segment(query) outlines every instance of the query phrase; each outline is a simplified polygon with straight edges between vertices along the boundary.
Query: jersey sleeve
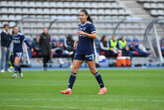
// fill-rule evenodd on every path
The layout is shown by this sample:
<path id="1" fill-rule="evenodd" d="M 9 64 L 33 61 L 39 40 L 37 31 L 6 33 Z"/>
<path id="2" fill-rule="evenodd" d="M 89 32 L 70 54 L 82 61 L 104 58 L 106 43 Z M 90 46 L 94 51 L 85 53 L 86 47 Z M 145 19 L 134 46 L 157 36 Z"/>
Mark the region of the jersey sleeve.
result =
<path id="1" fill-rule="evenodd" d="M 96 29 L 94 25 L 92 24 L 90 24 L 90 28 L 91 32 L 92 33 L 96 32 Z"/>

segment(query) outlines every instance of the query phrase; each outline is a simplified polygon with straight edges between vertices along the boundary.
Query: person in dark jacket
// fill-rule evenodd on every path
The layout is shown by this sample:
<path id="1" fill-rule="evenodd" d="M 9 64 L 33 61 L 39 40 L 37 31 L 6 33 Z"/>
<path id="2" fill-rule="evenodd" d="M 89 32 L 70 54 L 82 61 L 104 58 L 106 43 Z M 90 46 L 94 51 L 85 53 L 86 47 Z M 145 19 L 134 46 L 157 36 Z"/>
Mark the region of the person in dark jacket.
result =
<path id="1" fill-rule="evenodd" d="M 9 49 L 11 41 L 11 36 L 9 32 L 9 28 L 8 24 L 4 24 L 4 29 L 1 33 L 1 62 L 0 66 L 1 72 L 10 71 L 9 68 L 9 63 L 8 65 L 9 61 L 9 59 L 10 47 Z"/>
<path id="2" fill-rule="evenodd" d="M 50 46 L 51 41 L 51 37 L 48 32 L 48 28 L 44 28 L 43 31 L 43 32 L 40 36 L 39 42 L 42 53 L 43 61 L 43 70 L 47 70 L 47 64 L 50 59 L 51 51 L 51 44 Z"/>
<path id="3" fill-rule="evenodd" d="M 101 52 L 104 56 L 109 57 L 110 53 L 109 52 L 109 44 L 106 36 L 104 35 L 103 35 L 100 41 L 100 46 Z"/>
<path id="4" fill-rule="evenodd" d="M 64 46 L 69 56 L 70 55 L 72 59 L 73 62 L 74 53 L 75 51 L 73 47 L 74 43 L 74 41 L 71 34 L 67 34 L 69 35 L 67 36 L 64 42 Z"/>

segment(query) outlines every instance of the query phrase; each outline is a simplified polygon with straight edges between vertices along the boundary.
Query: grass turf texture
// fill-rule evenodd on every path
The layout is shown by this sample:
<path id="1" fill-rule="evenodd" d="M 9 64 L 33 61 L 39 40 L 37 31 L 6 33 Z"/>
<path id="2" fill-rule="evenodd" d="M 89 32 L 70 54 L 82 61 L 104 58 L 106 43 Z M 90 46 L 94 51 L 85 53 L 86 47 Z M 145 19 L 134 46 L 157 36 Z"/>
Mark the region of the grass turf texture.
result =
<path id="1" fill-rule="evenodd" d="M 122 69 L 124 70 L 100 70 L 106 86 L 109 90 L 107 94 L 103 95 L 97 95 L 99 88 L 97 83 L 94 77 L 90 73 L 90 72 L 86 70 L 82 70 L 78 72 L 77 80 L 74 86 L 73 93 L 72 95 L 64 95 L 59 93 L 59 91 L 65 89 L 67 86 L 67 82 L 71 71 L 66 70 L 62 71 L 49 71 L 45 72 L 39 71 L 24 71 L 24 79 L 11 79 L 11 73 L 0 73 L 0 110 L 164 110 L 164 69 L 148 69 L 128 70 Z"/>

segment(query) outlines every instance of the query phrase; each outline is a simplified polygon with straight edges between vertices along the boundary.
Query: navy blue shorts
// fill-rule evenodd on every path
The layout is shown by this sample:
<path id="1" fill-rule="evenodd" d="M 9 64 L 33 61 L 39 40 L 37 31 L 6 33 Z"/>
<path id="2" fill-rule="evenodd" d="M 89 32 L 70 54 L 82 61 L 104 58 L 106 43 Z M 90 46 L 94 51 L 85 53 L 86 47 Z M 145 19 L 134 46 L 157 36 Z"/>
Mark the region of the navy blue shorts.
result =
<path id="1" fill-rule="evenodd" d="M 23 52 L 14 52 L 14 57 L 18 57 L 22 58 L 23 54 Z"/>
<path id="2" fill-rule="evenodd" d="M 91 61 L 95 60 L 95 54 L 89 54 L 87 55 L 83 54 L 79 54 L 75 53 L 74 59 L 77 60 L 87 61 Z"/>

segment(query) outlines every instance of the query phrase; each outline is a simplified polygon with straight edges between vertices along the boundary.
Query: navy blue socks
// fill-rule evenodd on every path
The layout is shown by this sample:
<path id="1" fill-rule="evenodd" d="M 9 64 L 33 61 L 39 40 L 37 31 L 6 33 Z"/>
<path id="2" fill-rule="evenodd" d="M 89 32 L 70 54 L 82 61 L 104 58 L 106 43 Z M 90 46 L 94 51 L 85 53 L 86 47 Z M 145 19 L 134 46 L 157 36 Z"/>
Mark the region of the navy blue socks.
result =
<path id="1" fill-rule="evenodd" d="M 15 73 L 17 73 L 19 68 L 19 66 L 18 65 L 14 65 Z"/>
<path id="2" fill-rule="evenodd" d="M 22 72 L 21 69 L 20 65 L 14 65 L 15 71 L 15 73 L 19 72 L 20 74 Z"/>
<path id="3" fill-rule="evenodd" d="M 21 66 L 19 66 L 18 71 L 20 73 L 22 73 Z"/>
<path id="4" fill-rule="evenodd" d="M 70 76 L 68 83 L 68 88 L 72 89 L 75 81 L 76 79 L 76 73 L 72 73 Z M 96 74 L 94 74 L 97 81 L 100 87 L 100 88 L 104 88 L 104 84 L 101 76 L 98 71 L 97 73 L 96 71 Z"/>
<path id="5" fill-rule="evenodd" d="M 101 76 L 98 71 L 97 73 L 96 71 L 96 74 L 94 74 L 97 81 L 100 87 L 100 88 L 104 88 L 104 84 Z"/>
<path id="6" fill-rule="evenodd" d="M 72 73 L 70 76 L 68 83 L 68 88 L 72 89 L 73 87 L 73 85 L 76 79 L 76 73 Z"/>

